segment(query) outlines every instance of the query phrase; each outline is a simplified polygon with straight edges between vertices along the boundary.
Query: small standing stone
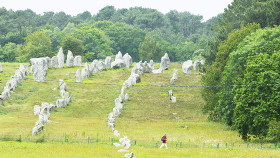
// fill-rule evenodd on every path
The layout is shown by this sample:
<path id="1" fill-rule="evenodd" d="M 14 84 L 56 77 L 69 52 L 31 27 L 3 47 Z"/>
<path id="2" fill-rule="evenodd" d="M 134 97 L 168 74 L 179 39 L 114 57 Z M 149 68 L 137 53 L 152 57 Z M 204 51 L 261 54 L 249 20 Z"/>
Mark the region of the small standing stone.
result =
<path id="1" fill-rule="evenodd" d="M 68 67 L 72 67 L 74 64 L 74 58 L 72 53 L 69 49 L 68 51 L 66 63 L 67 68 Z"/>
<path id="2" fill-rule="evenodd" d="M 61 47 L 59 51 L 57 56 L 58 60 L 58 68 L 63 68 L 64 66 L 64 59 L 63 48 Z"/>
<path id="3" fill-rule="evenodd" d="M 76 72 L 75 76 L 76 80 L 76 82 L 82 82 L 82 74 L 79 68 Z"/>

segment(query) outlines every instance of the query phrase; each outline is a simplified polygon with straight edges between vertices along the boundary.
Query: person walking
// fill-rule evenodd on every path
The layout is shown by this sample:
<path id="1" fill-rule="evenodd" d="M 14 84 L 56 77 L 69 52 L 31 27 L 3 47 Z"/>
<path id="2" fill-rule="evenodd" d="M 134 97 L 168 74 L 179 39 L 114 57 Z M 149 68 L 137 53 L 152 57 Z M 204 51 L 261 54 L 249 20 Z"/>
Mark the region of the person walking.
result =
<path id="1" fill-rule="evenodd" d="M 165 134 L 161 139 L 162 143 L 163 142 L 161 146 L 160 145 L 160 150 L 163 146 L 167 147 L 165 148 L 168 149 L 166 141 L 167 141 L 167 135 Z"/>

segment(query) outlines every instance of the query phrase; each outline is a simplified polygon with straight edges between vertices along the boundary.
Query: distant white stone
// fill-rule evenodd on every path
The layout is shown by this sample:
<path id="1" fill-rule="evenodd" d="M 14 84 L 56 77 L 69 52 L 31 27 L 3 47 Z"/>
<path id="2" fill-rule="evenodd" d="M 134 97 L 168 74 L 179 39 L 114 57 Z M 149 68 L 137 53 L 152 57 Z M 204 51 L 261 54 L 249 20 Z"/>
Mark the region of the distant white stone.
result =
<path id="1" fill-rule="evenodd" d="M 72 53 L 69 49 L 68 51 L 66 63 L 66 66 L 69 67 L 75 66 L 74 65 L 74 58 Z"/>
<path id="2" fill-rule="evenodd" d="M 164 71 L 162 70 L 164 69 L 160 68 L 156 70 L 151 71 L 153 72 L 151 73 L 162 73 Z"/>
<path id="3" fill-rule="evenodd" d="M 82 60 L 81 56 L 75 56 L 74 61 L 74 66 L 83 66 Z"/>
<path id="4" fill-rule="evenodd" d="M 128 153 L 124 155 L 124 158 L 135 158 L 133 152 L 129 153 Z"/>
<path id="5" fill-rule="evenodd" d="M 39 82 L 45 82 L 46 80 L 48 66 L 47 65 L 47 61 L 41 58 L 33 58 L 33 61 L 31 58 L 30 61 L 32 60 L 31 64 L 32 62 L 33 64 L 32 63 L 33 69 L 32 67 L 34 81 Z"/>
<path id="6" fill-rule="evenodd" d="M 199 64 L 201 64 L 201 62 L 199 61 L 195 61 L 193 65 L 194 70 L 197 71 L 199 70 Z"/>
<path id="7" fill-rule="evenodd" d="M 116 130 L 114 130 L 114 136 L 119 137 L 120 137 L 120 135 L 118 131 Z"/>
<path id="8" fill-rule="evenodd" d="M 39 105 L 35 105 L 34 108 L 34 115 L 39 115 L 41 108 Z"/>
<path id="9" fill-rule="evenodd" d="M 119 68 L 127 66 L 126 65 L 122 56 L 122 53 L 119 51 L 115 58 L 115 62 L 114 60 L 111 64 L 111 68 Z"/>
<path id="10" fill-rule="evenodd" d="M 176 103 L 176 97 L 172 96 L 171 95 L 170 99 L 172 103 Z"/>
<path id="11" fill-rule="evenodd" d="M 58 68 L 58 60 L 57 56 L 53 56 L 51 59 L 51 64 L 52 68 Z"/>
<path id="12" fill-rule="evenodd" d="M 184 62 L 182 66 L 182 68 L 183 72 L 187 74 L 191 74 L 191 72 L 193 68 L 192 60 L 187 60 L 189 61 Z"/>
<path id="13" fill-rule="evenodd" d="M 63 68 L 64 66 L 64 59 L 63 48 L 61 47 L 57 55 L 58 61 L 58 68 Z"/>
<path id="14" fill-rule="evenodd" d="M 112 68 L 111 67 L 111 61 L 112 63 L 111 59 L 112 60 L 110 56 L 107 56 L 105 60 L 105 65 L 106 69 Z"/>
<path id="15" fill-rule="evenodd" d="M 149 66 L 150 66 L 153 71 L 154 69 L 154 64 L 153 60 L 150 60 Z"/>
<path id="16" fill-rule="evenodd" d="M 59 108 L 63 107 L 67 105 L 65 99 L 58 99 L 56 102 L 56 106 Z"/>
<path id="17" fill-rule="evenodd" d="M 130 100 L 129 99 L 129 96 L 126 92 L 124 99 L 126 101 Z"/>
<path id="18" fill-rule="evenodd" d="M 170 81 L 170 84 L 174 84 L 178 77 L 178 70 L 174 69 L 173 71 L 173 75 Z"/>
<path id="19" fill-rule="evenodd" d="M 169 90 L 168 93 L 169 96 L 173 96 L 173 91 L 171 90 Z"/>
<path id="20" fill-rule="evenodd" d="M 89 73 L 87 69 L 85 68 L 83 68 L 82 71 L 82 78 L 88 78 L 89 77 Z"/>
<path id="21" fill-rule="evenodd" d="M 165 54 L 161 59 L 160 68 L 163 70 L 167 70 L 170 66 L 170 60 L 167 53 L 165 53 Z"/>
<path id="22" fill-rule="evenodd" d="M 127 52 L 123 57 L 124 62 L 126 67 L 129 68 L 132 64 L 132 58 Z"/>
<path id="23" fill-rule="evenodd" d="M 82 74 L 79 68 L 76 72 L 75 76 L 76 80 L 76 82 L 82 82 Z"/>

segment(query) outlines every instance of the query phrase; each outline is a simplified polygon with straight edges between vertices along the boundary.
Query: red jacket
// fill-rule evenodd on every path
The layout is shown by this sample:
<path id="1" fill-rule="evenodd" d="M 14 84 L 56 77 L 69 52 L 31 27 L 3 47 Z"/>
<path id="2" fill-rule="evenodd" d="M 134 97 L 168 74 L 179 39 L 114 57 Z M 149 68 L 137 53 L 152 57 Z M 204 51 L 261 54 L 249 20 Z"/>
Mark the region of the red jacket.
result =
<path id="1" fill-rule="evenodd" d="M 167 137 L 165 136 L 163 136 L 163 143 L 166 143 L 167 139 Z"/>

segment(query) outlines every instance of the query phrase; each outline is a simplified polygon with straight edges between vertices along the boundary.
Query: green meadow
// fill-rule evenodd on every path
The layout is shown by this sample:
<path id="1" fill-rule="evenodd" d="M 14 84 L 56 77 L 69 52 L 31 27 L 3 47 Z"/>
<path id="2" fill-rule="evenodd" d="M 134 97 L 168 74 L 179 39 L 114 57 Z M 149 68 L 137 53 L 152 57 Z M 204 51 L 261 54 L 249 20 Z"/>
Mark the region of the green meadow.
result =
<path id="1" fill-rule="evenodd" d="M 82 69 L 82 67 L 65 68 L 59 69 L 48 69 L 47 74 L 47 81 L 43 83 L 34 82 L 32 73 L 21 83 L 11 95 L 10 99 L 4 102 L 4 105 L 0 106 L 0 155 L 4 157 L 123 157 L 124 153 L 116 152 L 120 149 L 111 144 L 118 139 L 107 125 L 108 114 L 113 111 L 114 101 L 120 94 L 123 82 L 130 76 L 131 68 L 113 69 L 101 71 L 80 83 L 75 83 L 75 74 L 77 69 Z M 126 91 L 129 95 L 129 101 L 124 103 L 124 110 L 116 122 L 116 128 L 122 136 L 128 136 L 132 145 L 129 151 L 134 153 L 137 158 L 148 157 L 280 157 L 279 144 L 260 144 L 257 139 L 252 142 L 244 142 L 239 136 L 237 131 L 233 131 L 225 125 L 207 120 L 207 114 L 203 114 L 201 110 L 204 102 L 201 96 L 201 76 L 195 72 L 188 76 L 182 72 L 181 63 L 171 63 L 171 68 L 160 74 L 146 73 L 141 75 L 141 82 Z M 33 138 L 31 132 L 38 118 L 33 112 L 34 105 L 41 105 L 42 102 L 55 103 L 60 97 L 59 89 L 54 92 L 54 88 L 58 89 L 58 82 L 60 78 L 67 83 L 67 90 L 72 97 L 72 101 L 68 106 L 51 111 L 50 116 L 51 122 L 45 125 L 45 129 Z M 0 92 L 19 65 L 19 63 L 2 63 L 3 71 L 0 75 Z M 159 149 L 161 136 L 167 134 L 167 144 L 169 149 Z M 178 79 L 173 86 L 170 82 L 174 68 L 178 70 Z M 177 103 L 171 103 L 168 94 L 168 90 L 173 90 L 174 95 L 177 99 Z M 159 64 L 155 64 L 155 69 L 159 68 Z"/>

